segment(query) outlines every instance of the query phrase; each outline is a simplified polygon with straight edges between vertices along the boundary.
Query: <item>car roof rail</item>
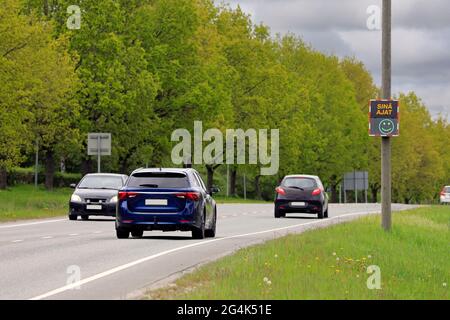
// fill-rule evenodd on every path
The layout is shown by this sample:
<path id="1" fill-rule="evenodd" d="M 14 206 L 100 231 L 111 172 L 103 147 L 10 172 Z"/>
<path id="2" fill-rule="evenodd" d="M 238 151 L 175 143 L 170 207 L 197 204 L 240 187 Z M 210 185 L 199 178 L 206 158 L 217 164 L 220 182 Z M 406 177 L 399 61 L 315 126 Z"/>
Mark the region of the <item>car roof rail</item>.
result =
<path id="1" fill-rule="evenodd" d="M 136 169 L 131 172 L 131 174 L 132 174 L 143 169 L 144 169 L 144 167 L 140 167 Z"/>

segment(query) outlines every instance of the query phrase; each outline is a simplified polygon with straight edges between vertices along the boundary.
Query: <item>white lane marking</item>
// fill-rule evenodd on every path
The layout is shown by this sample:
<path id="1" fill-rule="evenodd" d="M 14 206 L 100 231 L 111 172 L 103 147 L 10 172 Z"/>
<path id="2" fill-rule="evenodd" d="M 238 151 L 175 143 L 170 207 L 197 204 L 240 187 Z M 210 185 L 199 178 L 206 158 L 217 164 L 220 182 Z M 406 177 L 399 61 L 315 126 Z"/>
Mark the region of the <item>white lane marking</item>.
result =
<path id="1" fill-rule="evenodd" d="M 233 214 L 233 217 L 237 217 L 238 215 L 237 214 Z"/>
<path id="2" fill-rule="evenodd" d="M 99 234 L 103 231 L 95 231 L 94 234 Z"/>
<path id="3" fill-rule="evenodd" d="M 338 219 L 347 216 L 370 215 L 368 214 L 378 213 L 378 210 L 371 212 L 364 212 L 347 214 L 331 217 L 325 220 L 320 220 L 309 222 L 278 228 L 256 232 L 213 239 L 211 240 L 198 242 L 190 245 L 183 246 L 165 251 L 130 262 L 103 272 L 97 274 L 87 278 L 56 289 L 32 298 L 28 300 L 41 300 L 61 293 L 108 276 L 143 263 L 160 257 L 166 255 L 183 250 L 216 242 L 232 239 L 257 235 L 291 229 L 302 226 L 324 223 L 328 221 Z"/>
<path id="4" fill-rule="evenodd" d="M 76 233 L 71 233 L 73 234 L 69 234 L 69 236 L 77 236 L 80 234 Z"/>
<path id="5" fill-rule="evenodd" d="M 248 215 L 248 213 L 244 212 L 243 214 L 244 216 Z"/>
<path id="6" fill-rule="evenodd" d="M 45 236 L 40 239 L 51 239 L 54 237 L 52 236 Z"/>
<path id="7" fill-rule="evenodd" d="M 66 221 L 66 219 L 57 219 L 59 220 L 54 220 L 44 221 L 29 223 L 20 224 L 10 225 L 0 225 L 0 229 L 9 228 L 19 227 L 28 226 L 36 225 L 41 224 L 52 223 L 57 222 Z"/>
<path id="8" fill-rule="evenodd" d="M 14 240 L 10 242 L 15 243 L 23 242 L 23 240 L 17 239 L 19 240 Z"/>

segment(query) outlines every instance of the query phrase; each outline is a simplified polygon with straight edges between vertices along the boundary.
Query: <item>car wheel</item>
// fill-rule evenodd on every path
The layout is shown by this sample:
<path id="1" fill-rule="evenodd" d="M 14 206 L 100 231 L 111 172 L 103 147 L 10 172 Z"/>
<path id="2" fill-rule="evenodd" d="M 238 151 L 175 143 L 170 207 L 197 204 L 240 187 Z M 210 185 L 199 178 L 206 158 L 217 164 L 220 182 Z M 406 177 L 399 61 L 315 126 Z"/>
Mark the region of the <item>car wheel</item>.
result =
<path id="1" fill-rule="evenodd" d="M 131 234 L 133 238 L 142 238 L 144 231 L 142 230 L 134 230 L 130 232 L 132 233 Z"/>
<path id="2" fill-rule="evenodd" d="M 82 220 L 86 221 L 89 220 L 89 216 L 87 215 L 81 215 Z"/>
<path id="3" fill-rule="evenodd" d="M 274 213 L 274 217 L 276 218 L 280 218 L 285 217 L 286 214 L 281 210 L 279 209 L 275 209 Z"/>
<path id="4" fill-rule="evenodd" d="M 77 215 L 69 215 L 68 217 L 70 218 L 68 219 L 72 221 L 77 220 Z"/>
<path id="5" fill-rule="evenodd" d="M 205 232 L 205 236 L 208 237 L 214 238 L 216 234 L 217 215 L 217 213 L 215 209 L 213 220 L 211 229 L 207 229 Z"/>
<path id="6" fill-rule="evenodd" d="M 327 209 L 324 213 L 324 217 L 327 218 L 328 218 L 328 214 L 329 208 L 327 208 Z"/>
<path id="7" fill-rule="evenodd" d="M 117 228 L 116 231 L 116 235 L 118 239 L 128 239 L 130 234 L 130 231 L 122 229 L 123 228 Z"/>
<path id="8" fill-rule="evenodd" d="M 202 218 L 201 225 L 199 228 L 195 227 L 193 227 L 192 232 L 192 238 L 197 239 L 204 239 L 205 237 L 205 218 L 203 213 Z"/>
<path id="9" fill-rule="evenodd" d="M 323 219 L 324 218 L 324 214 L 323 207 L 318 214 L 318 219 Z"/>

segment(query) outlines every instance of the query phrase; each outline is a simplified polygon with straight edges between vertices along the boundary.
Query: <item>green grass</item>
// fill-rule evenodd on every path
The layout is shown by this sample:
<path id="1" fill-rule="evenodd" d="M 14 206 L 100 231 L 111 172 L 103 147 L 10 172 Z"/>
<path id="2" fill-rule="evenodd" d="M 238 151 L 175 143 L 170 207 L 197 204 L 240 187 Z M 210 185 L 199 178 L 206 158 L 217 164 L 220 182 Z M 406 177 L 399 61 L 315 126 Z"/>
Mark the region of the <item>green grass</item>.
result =
<path id="1" fill-rule="evenodd" d="M 22 185 L 9 188 L 6 190 L 0 190 L 0 222 L 12 221 L 26 219 L 34 219 L 66 215 L 68 211 L 68 203 L 70 196 L 73 191 L 69 188 L 55 188 L 54 191 L 47 191 L 41 186 L 37 189 L 30 185 Z M 218 203 L 270 203 L 263 201 L 249 199 L 245 200 L 240 198 L 214 197 Z"/>
<path id="2" fill-rule="evenodd" d="M 0 222 L 28 219 L 34 219 L 66 215 L 68 211 L 68 203 L 72 190 L 68 188 L 55 189 L 54 191 L 48 191 L 41 187 L 37 189 L 33 186 L 27 185 L 22 185 L 13 187 L 4 190 L 0 190 Z"/>
<path id="3" fill-rule="evenodd" d="M 395 214 L 393 218 L 393 230 L 389 234 L 381 230 L 379 217 L 367 217 L 356 221 L 285 237 L 256 246 L 240 250 L 235 254 L 202 267 L 198 270 L 181 278 L 169 287 L 146 293 L 144 299 L 341 299 L 449 299 L 450 265 L 449 253 L 450 235 L 449 229 L 450 207 L 439 207 L 435 206 Z M 381 290 L 369 290 L 366 283 L 369 276 L 366 269 L 370 265 L 378 265 L 381 270 Z"/>

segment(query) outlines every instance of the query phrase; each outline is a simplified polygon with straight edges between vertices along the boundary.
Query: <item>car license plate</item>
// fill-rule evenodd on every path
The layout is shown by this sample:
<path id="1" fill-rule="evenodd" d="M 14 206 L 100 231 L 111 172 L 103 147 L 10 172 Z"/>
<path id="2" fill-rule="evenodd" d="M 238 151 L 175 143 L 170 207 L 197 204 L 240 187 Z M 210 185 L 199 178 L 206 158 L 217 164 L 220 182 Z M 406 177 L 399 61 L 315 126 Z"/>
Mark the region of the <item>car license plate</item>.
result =
<path id="1" fill-rule="evenodd" d="M 167 206 L 168 202 L 167 199 L 146 199 L 145 201 L 145 205 L 148 206 Z"/>
<path id="2" fill-rule="evenodd" d="M 102 210 L 102 205 L 86 205 L 86 209 L 89 210 Z"/>
<path id="3" fill-rule="evenodd" d="M 304 202 L 291 202 L 291 206 L 296 207 L 305 207 L 306 205 L 306 203 Z"/>

